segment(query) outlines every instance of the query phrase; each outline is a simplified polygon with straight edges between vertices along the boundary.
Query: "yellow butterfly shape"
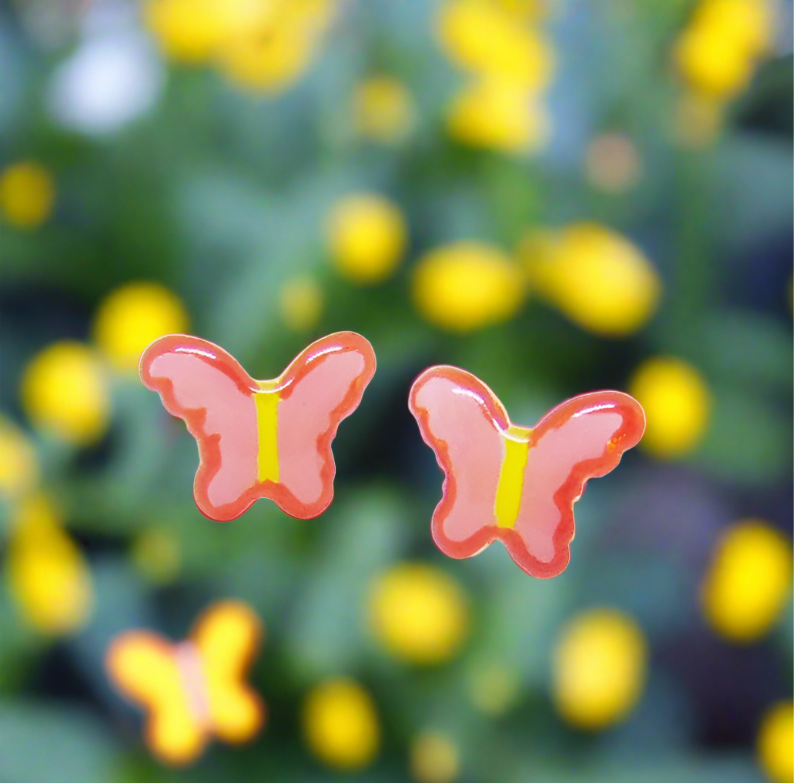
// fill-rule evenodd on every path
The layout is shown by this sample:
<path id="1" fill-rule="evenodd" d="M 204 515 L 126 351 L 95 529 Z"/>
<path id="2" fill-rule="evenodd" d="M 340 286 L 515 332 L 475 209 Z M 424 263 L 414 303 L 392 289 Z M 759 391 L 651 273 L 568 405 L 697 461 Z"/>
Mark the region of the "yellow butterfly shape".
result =
<path id="1" fill-rule="evenodd" d="M 165 762 L 174 765 L 188 764 L 198 758 L 212 736 L 230 743 L 241 743 L 251 739 L 260 729 L 265 719 L 265 705 L 259 697 L 244 681 L 244 675 L 264 633 L 260 620 L 248 606 L 239 601 L 224 601 L 213 604 L 200 616 L 186 640 L 173 644 L 156 633 L 144 630 L 127 631 L 116 637 L 108 648 L 105 664 L 110 678 L 121 693 L 146 711 L 145 741 L 152 753 Z"/>

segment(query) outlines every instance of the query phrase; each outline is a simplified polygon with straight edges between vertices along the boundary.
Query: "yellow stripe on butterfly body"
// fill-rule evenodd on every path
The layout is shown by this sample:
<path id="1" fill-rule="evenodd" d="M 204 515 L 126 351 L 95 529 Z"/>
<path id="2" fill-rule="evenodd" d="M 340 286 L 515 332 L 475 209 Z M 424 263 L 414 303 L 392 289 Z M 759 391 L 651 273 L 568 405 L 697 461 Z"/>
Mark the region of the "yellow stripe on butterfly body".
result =
<path id="1" fill-rule="evenodd" d="M 266 481 L 279 482 L 279 473 L 277 435 L 277 409 L 280 397 L 276 381 L 263 381 L 259 383 L 260 390 L 254 394 L 256 413 L 258 441 L 257 470 L 257 477 L 260 484 Z"/>
<path id="2" fill-rule="evenodd" d="M 500 469 L 494 506 L 494 514 L 499 528 L 513 528 L 516 522 L 523 492 L 525 471 L 530 449 L 529 440 L 531 433 L 530 429 L 511 424 L 508 428 L 502 432 L 505 451 Z"/>

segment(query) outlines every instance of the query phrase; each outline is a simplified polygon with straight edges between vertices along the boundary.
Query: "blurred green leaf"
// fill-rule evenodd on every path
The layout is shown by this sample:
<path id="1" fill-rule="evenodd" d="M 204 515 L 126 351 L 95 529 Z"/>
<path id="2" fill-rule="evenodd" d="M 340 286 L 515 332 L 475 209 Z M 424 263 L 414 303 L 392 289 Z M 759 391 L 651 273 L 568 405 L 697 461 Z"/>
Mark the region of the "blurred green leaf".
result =
<path id="1" fill-rule="evenodd" d="M 112 779 L 114 745 L 101 721 L 86 710 L 75 706 L 68 707 L 29 700 L 0 702 L 0 779 L 7 783 L 82 783 Z"/>

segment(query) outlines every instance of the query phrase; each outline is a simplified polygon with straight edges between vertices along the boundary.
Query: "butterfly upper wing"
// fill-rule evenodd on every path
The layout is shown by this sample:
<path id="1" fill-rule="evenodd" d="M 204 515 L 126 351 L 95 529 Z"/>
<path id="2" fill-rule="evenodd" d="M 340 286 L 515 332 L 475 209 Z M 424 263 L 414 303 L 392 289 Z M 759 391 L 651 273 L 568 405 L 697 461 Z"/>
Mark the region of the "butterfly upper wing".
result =
<path id="1" fill-rule="evenodd" d="M 214 604 L 198 621 L 190 637 L 196 646 L 205 676 L 207 707 L 211 729 L 218 737 L 233 743 L 245 741 L 255 735 L 262 725 L 265 714 L 264 705 L 255 692 L 248 687 L 244 678 L 252 657 L 259 645 L 262 632 L 260 619 L 244 604 L 232 600 Z"/>
<path id="2" fill-rule="evenodd" d="M 108 649 L 105 663 L 109 676 L 121 693 L 144 708 L 147 713 L 145 733 L 147 744 L 158 757 L 172 764 L 184 764 L 196 759 L 206 744 L 206 732 L 191 710 L 173 646 L 157 635 L 146 631 L 129 631 L 116 638 Z"/>
<path id="3" fill-rule="evenodd" d="M 298 356 L 278 379 L 281 398 L 278 405 L 277 438 L 279 481 L 269 495 L 286 513 L 299 518 L 312 518 L 324 511 L 332 500 L 335 468 L 331 445 L 340 422 L 356 409 L 375 371 L 376 360 L 372 347 L 366 339 L 352 331 L 328 335 L 312 344 Z"/>
<path id="4" fill-rule="evenodd" d="M 493 541 L 497 534 L 494 517 L 494 504 L 504 450 L 503 439 L 500 432 L 509 426 L 509 420 L 503 406 L 488 387 L 471 374 L 455 367 L 440 366 L 430 368 L 420 375 L 411 388 L 409 408 L 417 420 L 423 440 L 434 450 L 438 462 L 445 474 L 442 499 L 434 511 L 431 526 L 433 538 L 441 550 L 451 557 L 462 558 L 476 554 Z"/>
<path id="5" fill-rule="evenodd" d="M 255 383 L 232 356 L 213 344 L 199 338 L 183 335 L 169 335 L 155 341 L 143 352 L 140 363 L 140 377 L 145 386 L 159 393 L 168 412 L 184 420 L 190 433 L 197 439 L 200 461 L 194 484 L 194 495 L 198 508 L 209 518 L 219 521 L 234 519 L 245 511 L 260 495 L 257 486 L 257 464 L 258 442 L 255 404 L 253 398 Z"/>
<path id="6" fill-rule="evenodd" d="M 605 475 L 617 466 L 623 453 L 639 441 L 644 431 L 645 419 L 641 406 L 629 395 L 613 391 L 603 391 L 578 396 L 559 405 L 543 418 L 532 431 L 527 463 L 524 473 L 523 492 L 514 528 L 500 528 L 500 537 L 519 566 L 534 576 L 543 578 L 556 576 L 566 568 L 570 556 L 570 543 L 574 534 L 573 504 L 581 495 L 588 479 Z"/>

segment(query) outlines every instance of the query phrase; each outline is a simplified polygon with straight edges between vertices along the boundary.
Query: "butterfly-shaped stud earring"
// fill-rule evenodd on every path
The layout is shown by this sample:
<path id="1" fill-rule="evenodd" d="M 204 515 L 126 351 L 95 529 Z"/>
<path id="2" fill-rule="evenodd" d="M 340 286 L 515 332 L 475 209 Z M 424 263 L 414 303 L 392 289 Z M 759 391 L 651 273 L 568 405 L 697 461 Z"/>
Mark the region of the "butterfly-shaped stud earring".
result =
<path id="1" fill-rule="evenodd" d="M 260 620 L 245 604 L 235 601 L 224 601 L 211 605 L 200 617 L 187 640 L 174 644 L 154 632 L 143 630 L 127 631 L 116 637 L 108 648 L 105 663 L 109 677 L 119 691 L 146 711 L 145 740 L 152 753 L 165 762 L 174 765 L 188 764 L 199 756 L 212 736 L 230 743 L 242 743 L 252 738 L 263 725 L 265 714 L 264 704 L 242 679 L 260 642 L 262 631 Z"/>
<path id="2" fill-rule="evenodd" d="M 512 424 L 503 405 L 489 388 L 474 375 L 453 366 L 436 366 L 423 371 L 410 390 L 409 408 L 417 420 L 423 439 L 434 451 L 445 476 L 442 497 L 433 514 L 431 529 L 436 544 L 446 555 L 460 559 L 478 554 L 495 540 L 501 540 L 518 566 L 535 577 L 546 578 L 560 574 L 569 562 L 574 529 L 573 507 L 590 478 L 603 476 L 615 468 L 624 452 L 638 443 L 645 429 L 645 413 L 637 401 L 622 392 L 602 391 L 576 396 L 548 412 L 533 429 Z"/>
<path id="3" fill-rule="evenodd" d="M 258 498 L 270 498 L 289 515 L 306 520 L 322 513 L 332 501 L 335 464 L 330 446 L 340 422 L 358 407 L 364 391 L 375 373 L 376 359 L 371 344 L 354 332 L 341 332 L 319 339 L 299 354 L 276 380 L 253 380 L 230 354 L 206 340 L 186 335 L 169 335 L 156 340 L 141 354 L 140 377 L 146 387 L 159 393 L 166 411 L 184 420 L 190 433 L 197 439 L 200 463 L 194 480 L 194 498 L 201 513 L 215 521 L 229 521 L 243 514 Z"/>

